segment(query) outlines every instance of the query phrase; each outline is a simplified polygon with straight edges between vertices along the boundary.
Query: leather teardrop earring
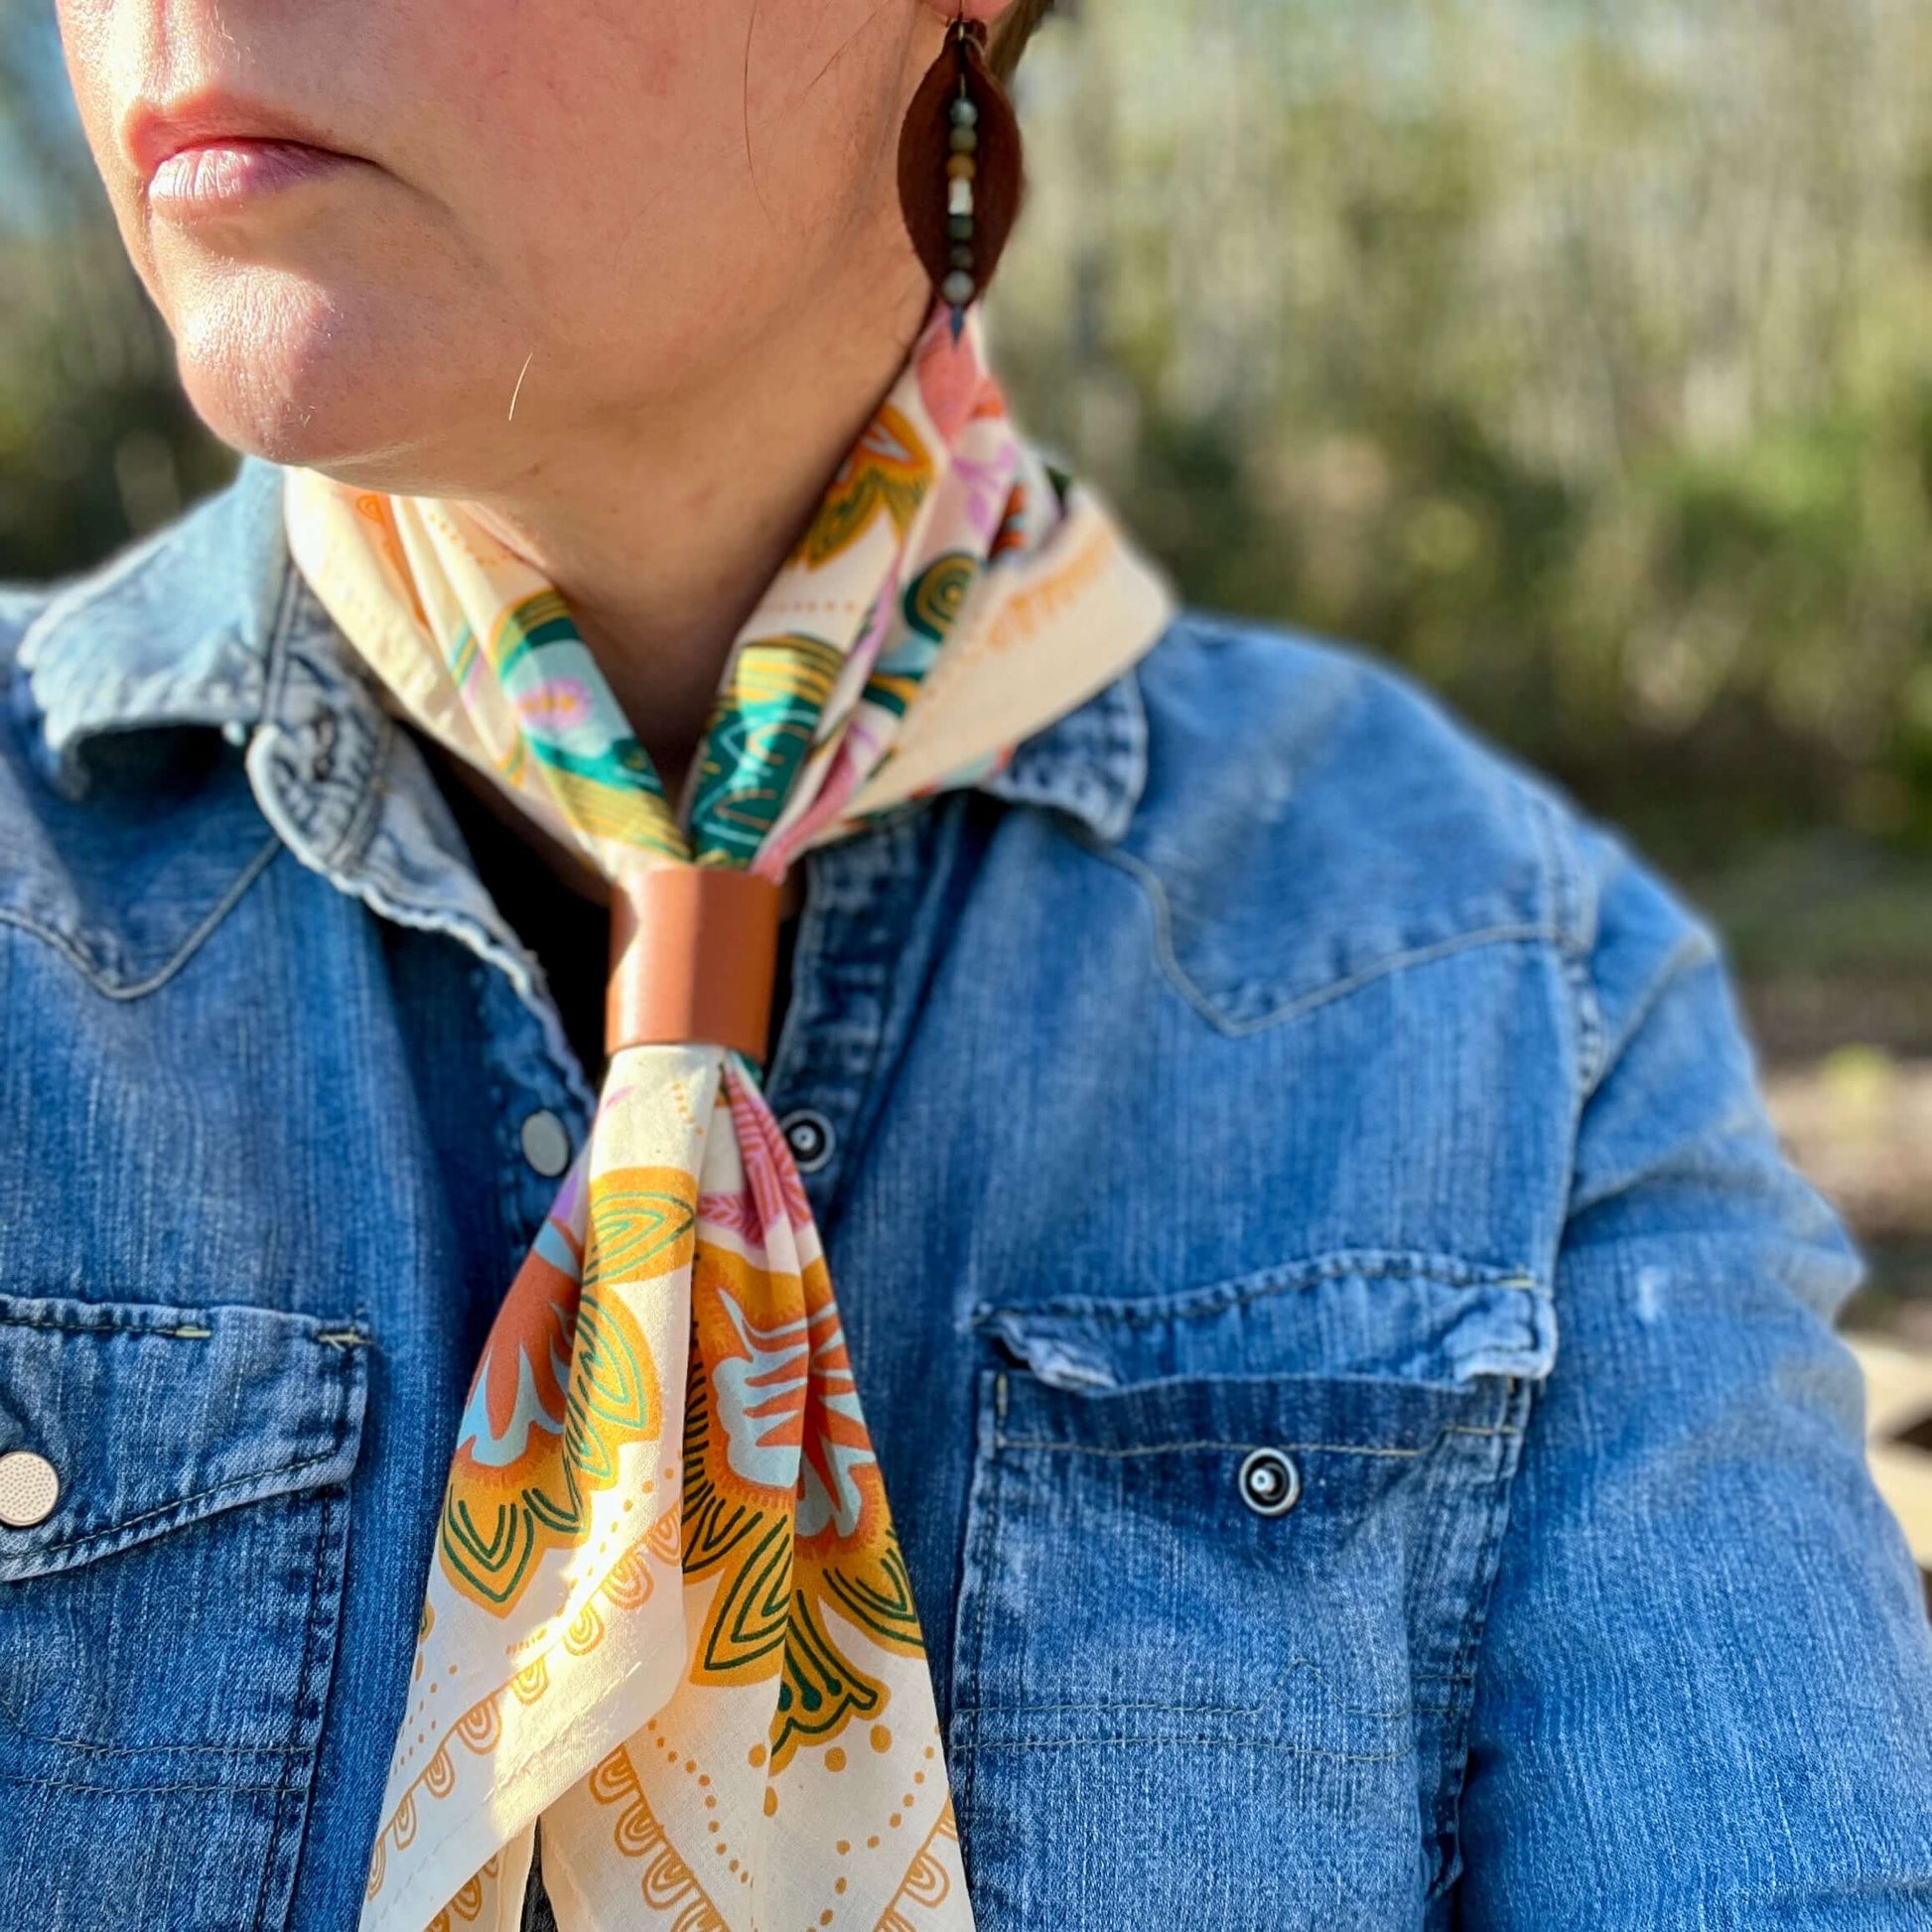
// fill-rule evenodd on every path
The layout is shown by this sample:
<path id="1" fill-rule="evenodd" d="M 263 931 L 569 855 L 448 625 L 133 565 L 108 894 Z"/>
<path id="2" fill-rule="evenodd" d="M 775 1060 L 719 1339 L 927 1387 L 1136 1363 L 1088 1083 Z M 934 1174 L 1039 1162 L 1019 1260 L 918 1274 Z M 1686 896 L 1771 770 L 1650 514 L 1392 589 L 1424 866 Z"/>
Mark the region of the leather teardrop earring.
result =
<path id="1" fill-rule="evenodd" d="M 962 15 L 950 22 L 942 49 L 918 87 L 903 122 L 898 155 L 898 189 L 906 229 L 939 299 L 949 306 L 954 340 L 963 328 L 965 311 L 987 288 L 1019 212 L 1023 189 L 1023 159 L 1019 122 L 1007 93 L 987 62 L 987 27 Z"/>

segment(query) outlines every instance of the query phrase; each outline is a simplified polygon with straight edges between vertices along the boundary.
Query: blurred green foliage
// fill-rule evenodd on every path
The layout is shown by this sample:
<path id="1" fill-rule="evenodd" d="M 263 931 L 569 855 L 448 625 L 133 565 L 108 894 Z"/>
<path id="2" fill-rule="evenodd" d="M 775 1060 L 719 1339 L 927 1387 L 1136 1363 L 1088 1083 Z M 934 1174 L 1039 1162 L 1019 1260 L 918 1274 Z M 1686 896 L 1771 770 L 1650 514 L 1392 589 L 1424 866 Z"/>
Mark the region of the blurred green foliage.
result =
<path id="1" fill-rule="evenodd" d="M 203 431 L 176 387 L 169 339 L 128 265 L 79 135 L 63 77 L 48 9 L 34 0 L 0 0 L 0 581 L 49 579 L 79 570 L 168 518 L 230 472 L 232 459 Z"/>
<path id="2" fill-rule="evenodd" d="M 1076 27 L 1048 30 L 1027 66 L 1035 205 L 1000 293 L 1001 350 L 1031 417 L 1108 488 L 1196 599 L 1361 640 L 1407 663 L 1486 728 L 1696 871 L 1762 837 L 1824 827 L 1932 850 L 1932 10 L 1919 1 L 1621 0 L 1614 8 L 1539 0 L 1085 0 Z"/>
<path id="3" fill-rule="evenodd" d="M 996 296 L 996 339 L 1028 421 L 1105 487 L 1193 599 L 1359 640 L 1410 665 L 1484 727 L 1695 872 L 1767 835 L 1821 830 L 1932 851 L 1932 10 L 1921 1 L 1666 0 L 1086 0 L 1043 32 L 1021 75 L 1031 145 L 1032 208 Z M 0 208 L 0 578 L 76 570 L 213 484 L 228 468 L 176 394 L 166 338 L 125 265 L 71 122 L 39 0 L 0 0 L 0 150 L 12 184 Z"/>

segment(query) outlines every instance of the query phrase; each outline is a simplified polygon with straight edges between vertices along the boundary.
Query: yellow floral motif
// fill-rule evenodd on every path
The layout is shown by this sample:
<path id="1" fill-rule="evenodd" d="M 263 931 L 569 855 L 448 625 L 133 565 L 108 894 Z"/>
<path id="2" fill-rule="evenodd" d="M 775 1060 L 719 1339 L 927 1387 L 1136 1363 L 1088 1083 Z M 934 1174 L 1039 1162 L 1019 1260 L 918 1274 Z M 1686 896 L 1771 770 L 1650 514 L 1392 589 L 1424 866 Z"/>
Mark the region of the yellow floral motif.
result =
<path id="1" fill-rule="evenodd" d="M 519 1601 L 543 1550 L 580 1541 L 589 1522 L 589 1498 L 616 1483 L 622 1445 L 655 1437 L 662 1424 L 661 1385 L 648 1345 L 621 1298 L 601 1293 L 602 1283 L 643 1280 L 683 1267 L 695 1241 L 695 1182 L 680 1169 L 616 1169 L 592 1182 L 589 1244 L 580 1256 L 568 1229 L 554 1218 L 532 1249 L 499 1312 L 472 1388 L 446 1489 L 439 1549 L 444 1575 L 468 1599 L 501 1616 Z"/>
<path id="2" fill-rule="evenodd" d="M 721 1576 L 693 1655 L 694 1682 L 778 1679 L 769 1749 L 774 1773 L 803 1745 L 830 1744 L 855 1718 L 871 1723 L 884 1714 L 888 1691 L 835 1641 L 823 1611 L 832 1605 L 876 1643 L 902 1654 L 918 1654 L 921 1641 L 907 1577 L 865 1427 L 850 1403 L 851 1370 L 827 1272 L 816 1260 L 800 1276 L 767 1271 L 729 1249 L 705 1244 L 699 1250 L 693 1283 L 694 1338 L 685 1413 L 684 1565 L 686 1577 Z"/>
<path id="3" fill-rule="evenodd" d="M 898 536 L 903 537 L 933 479 L 933 459 L 905 413 L 886 402 L 841 466 L 793 560 L 810 570 L 820 568 L 855 544 L 881 512 L 890 517 Z"/>

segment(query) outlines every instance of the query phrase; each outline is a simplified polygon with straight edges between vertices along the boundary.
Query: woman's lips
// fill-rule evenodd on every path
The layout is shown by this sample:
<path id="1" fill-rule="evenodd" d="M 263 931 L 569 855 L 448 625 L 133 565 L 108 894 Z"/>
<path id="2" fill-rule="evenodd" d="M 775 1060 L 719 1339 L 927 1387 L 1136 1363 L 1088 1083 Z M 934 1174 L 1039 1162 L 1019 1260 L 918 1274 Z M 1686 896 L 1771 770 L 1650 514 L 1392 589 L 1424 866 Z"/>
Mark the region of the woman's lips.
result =
<path id="1" fill-rule="evenodd" d="M 196 141 L 169 154 L 154 171 L 147 188 L 150 207 L 181 214 L 233 210 L 257 199 L 315 181 L 357 163 L 347 155 L 295 140 L 217 135 Z"/>

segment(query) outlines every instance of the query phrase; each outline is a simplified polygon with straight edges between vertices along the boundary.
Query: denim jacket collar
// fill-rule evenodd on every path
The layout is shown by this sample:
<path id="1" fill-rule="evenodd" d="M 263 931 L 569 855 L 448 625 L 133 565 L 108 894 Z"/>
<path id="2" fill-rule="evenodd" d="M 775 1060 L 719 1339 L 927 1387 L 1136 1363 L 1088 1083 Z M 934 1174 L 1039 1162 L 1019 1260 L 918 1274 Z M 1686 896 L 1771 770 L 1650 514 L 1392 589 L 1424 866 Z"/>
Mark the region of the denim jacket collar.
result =
<path id="1" fill-rule="evenodd" d="M 342 738 L 345 721 L 372 743 L 383 734 L 374 692 L 291 559 L 283 529 L 279 467 L 249 457 L 231 485 L 187 518 L 52 597 L 22 639 L 15 701 L 49 779 L 69 794 L 85 788 L 81 747 L 104 732 L 186 725 L 220 727 L 238 742 L 264 724 L 282 736 Z M 978 785 L 992 796 L 1063 812 L 1106 843 L 1122 837 L 1143 792 L 1147 773 L 1147 722 L 1135 679 L 1126 676 L 1019 747 L 1007 764 Z M 340 836 L 362 815 L 365 799 L 341 791 L 334 799 L 311 799 Z M 325 781 L 335 762 L 324 746 L 318 761 Z M 318 820 L 308 828 L 330 843 L 328 826 Z"/>

